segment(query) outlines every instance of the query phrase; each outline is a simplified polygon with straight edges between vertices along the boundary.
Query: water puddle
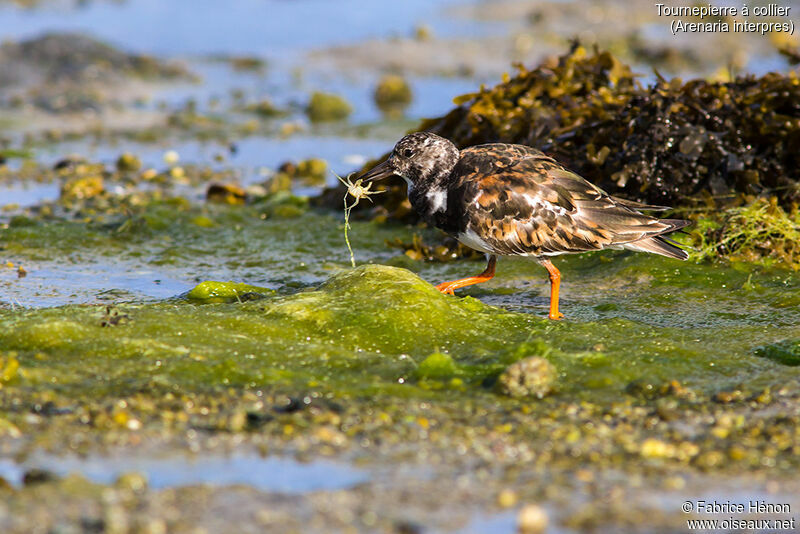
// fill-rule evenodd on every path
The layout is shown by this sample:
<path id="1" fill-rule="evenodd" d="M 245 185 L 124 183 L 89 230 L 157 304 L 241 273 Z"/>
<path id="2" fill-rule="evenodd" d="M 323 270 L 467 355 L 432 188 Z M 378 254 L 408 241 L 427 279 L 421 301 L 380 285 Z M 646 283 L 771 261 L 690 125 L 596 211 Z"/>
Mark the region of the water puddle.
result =
<path id="1" fill-rule="evenodd" d="M 0 210 L 5 206 L 15 206 L 18 208 L 23 208 L 33 206 L 45 202 L 56 200 L 59 195 L 60 185 L 56 183 L 36 184 L 38 183 L 15 183 L 8 185 L 0 185 Z"/>
<path id="2" fill-rule="evenodd" d="M 121 302 L 170 298 L 189 290 L 193 285 L 190 280 L 182 280 L 168 276 L 163 272 L 116 263 L 72 265 L 67 263 L 56 266 L 49 262 L 40 268 L 34 263 L 29 263 L 24 266 L 27 274 L 21 279 L 15 270 L 10 269 L 0 270 L 0 303 L 7 288 L 12 304 L 27 307 L 35 307 L 74 304 Z"/>
<path id="3" fill-rule="evenodd" d="M 198 456 L 137 457 L 132 455 L 96 456 L 85 458 L 74 456 L 59 456 L 37 453 L 22 463 L 0 458 L 0 476 L 16 487 L 22 485 L 25 472 L 31 469 L 39 469 L 51 472 L 61 477 L 71 474 L 78 474 L 97 484 L 112 484 L 121 474 L 135 472 L 147 477 L 149 487 L 156 489 L 173 488 L 201 484 L 216 486 L 247 485 L 263 491 L 296 494 L 318 491 L 333 491 L 348 488 L 369 480 L 366 472 L 342 463 L 319 459 L 309 462 L 302 462 L 286 457 L 262 457 L 255 454 L 234 454 L 229 456 L 209 454 Z"/>

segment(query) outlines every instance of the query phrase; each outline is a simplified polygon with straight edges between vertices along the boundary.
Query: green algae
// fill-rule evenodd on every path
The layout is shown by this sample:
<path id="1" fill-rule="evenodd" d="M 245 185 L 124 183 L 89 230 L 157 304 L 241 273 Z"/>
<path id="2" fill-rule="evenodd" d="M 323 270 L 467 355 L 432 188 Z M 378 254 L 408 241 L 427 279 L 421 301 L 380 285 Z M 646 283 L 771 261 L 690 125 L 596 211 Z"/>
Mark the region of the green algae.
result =
<path id="1" fill-rule="evenodd" d="M 800 366 L 800 340 L 789 340 L 776 343 L 756 349 L 755 354 L 787 366 Z"/>
<path id="2" fill-rule="evenodd" d="M 800 269 L 800 212 L 796 204 L 785 209 L 778 205 L 776 197 L 769 199 L 756 199 L 749 204 L 720 211 L 707 211 L 693 215 L 697 222 L 696 226 L 690 230 L 690 243 L 695 249 L 693 259 L 700 261 L 714 260 L 722 258 L 735 262 L 755 262 L 766 265 L 779 265 L 796 270 Z"/>
<path id="3" fill-rule="evenodd" d="M 232 282 L 226 282 L 206 281 L 199 284 L 186 294 L 187 299 L 204 303 L 215 303 L 239 301 L 256 298 L 262 298 L 266 295 L 274 292 L 274 290 L 242 283 Z"/>
<path id="4" fill-rule="evenodd" d="M 452 357 L 446 354 L 439 352 L 434 352 L 423 360 L 419 365 L 415 371 L 415 377 L 422 379 L 437 379 L 454 377 L 459 371 L 458 367 Z"/>
<path id="5" fill-rule="evenodd" d="M 607 252 L 555 260 L 562 272 L 563 322 L 546 319 L 546 272 L 530 262 L 500 259 L 496 279 L 465 291 L 466 297 L 443 296 L 430 284 L 483 269 L 482 262 L 422 263 L 421 277 L 405 269 L 374 264 L 346 270 L 346 250 L 335 263 L 320 257 L 343 248 L 335 218 L 311 211 L 293 219 L 264 218 L 260 206 L 201 206 L 155 202 L 137 213 L 145 221 L 119 233 L 118 222 L 54 222 L 35 218 L 4 231 L 5 253 L 17 258 L 63 256 L 59 261 L 86 261 L 106 254 L 119 261 L 158 262 L 182 272 L 202 273 L 227 260 L 235 277 L 278 288 L 257 300 L 237 299 L 200 305 L 186 298 L 107 305 L 73 305 L 40 309 L 0 308 L 0 355 L 13 354 L 21 369 L 0 390 L 0 432 L 32 447 L 89 452 L 108 444 L 205 436 L 256 443 L 272 453 L 286 449 L 326 456 L 367 447 L 403 457 L 410 448 L 446 466 L 479 460 L 504 472 L 501 482 L 489 477 L 493 495 L 505 484 L 524 492 L 532 482 L 519 466 L 544 475 L 549 486 L 568 487 L 576 470 L 596 476 L 609 470 L 656 481 L 667 472 L 793 476 L 800 463 L 800 437 L 796 411 L 800 368 L 764 358 L 758 350 L 800 338 L 800 310 L 786 303 L 787 296 L 800 296 L 800 282 L 784 271 L 678 262 L 628 253 Z M 553 374 L 521 376 L 529 394 L 514 398 L 502 393 L 499 377 L 516 363 L 541 358 Z M 372 260 L 384 258 L 387 226 L 354 221 L 364 254 Z M 191 223 L 200 214 L 216 223 L 209 229 Z M 204 290 L 231 289 L 227 284 L 203 283 Z M 395 227 L 397 238 L 421 230 Z M 111 329 L 104 323 L 124 315 Z M 235 294 L 250 289 L 234 283 Z"/>
<path id="6" fill-rule="evenodd" d="M 22 310 L 0 309 L 0 353 L 13 354 L 23 371 L 0 389 L 0 416 L 21 435 L 32 436 L 42 432 L 17 407 L 27 406 L 61 415 L 47 418 L 47 441 L 57 444 L 69 436 L 143 431 L 172 432 L 190 428 L 216 432 L 248 433 L 328 448 L 313 436 L 341 435 L 339 447 L 359 438 L 392 443 L 420 442 L 491 449 L 500 431 L 509 445 L 550 451 L 536 461 L 571 469 L 586 462 L 575 451 L 587 451 L 591 465 L 639 470 L 629 457 L 664 452 L 659 461 L 717 471 L 758 469 L 765 455 L 789 469 L 800 464 L 795 408 L 800 367 L 775 362 L 756 351 L 783 340 L 800 338 L 796 309 L 772 309 L 771 302 L 789 286 L 773 277 L 744 272 L 754 289 L 733 288 L 730 274 L 690 265 L 677 274 L 665 264 L 649 267 L 650 283 L 642 282 L 640 265 L 630 255 L 605 264 L 616 267 L 614 276 L 636 289 L 608 288 L 607 300 L 621 302 L 614 312 L 591 311 L 602 300 L 596 292 L 584 302 L 568 297 L 563 322 L 549 321 L 543 312 L 510 311 L 470 297 L 458 298 L 441 294 L 431 284 L 405 269 L 376 265 L 339 270 L 315 289 L 270 294 L 261 299 L 195 305 L 187 299 L 118 305 L 114 312 L 127 318 L 111 328 L 103 326 L 114 313 L 95 305 Z M 504 372 L 526 388 L 527 394 L 516 399 L 503 394 L 497 380 Z M 596 271 L 601 264 L 583 262 L 562 270 L 564 274 Z M 741 416 L 742 425 L 709 428 L 708 420 L 735 420 Z M 756 292 L 762 310 L 742 306 Z M 521 364 L 535 361 L 538 371 L 526 377 Z M 578 287 L 600 286 L 591 276 Z M 702 274 L 707 287 L 693 294 Z M 520 264 L 508 264 L 511 281 Z M 680 291 L 683 303 L 671 298 Z M 735 444 L 735 458 L 726 451 Z"/>
<path id="7" fill-rule="evenodd" d="M 510 443 L 550 450 L 550 462 L 575 467 L 574 449 L 607 451 L 592 465 L 629 466 L 630 456 L 667 450 L 662 461 L 717 470 L 756 469 L 764 456 L 786 465 L 797 465 L 790 420 L 798 369 L 764 357 L 757 350 L 800 337 L 800 283 L 790 272 L 740 262 L 705 264 L 613 251 L 555 259 L 562 274 L 562 322 L 546 320 L 547 280 L 545 271 L 531 262 L 501 258 L 493 281 L 459 291 L 459 297 L 441 295 L 431 284 L 481 271 L 484 262 L 422 263 L 384 245 L 387 240 L 435 239 L 435 230 L 354 220 L 353 244 L 366 261 L 410 266 L 420 273 L 374 264 L 349 270 L 338 217 L 309 209 L 285 219 L 274 208 L 294 201 L 279 194 L 245 206 L 195 205 L 180 199 L 139 198 L 142 203 L 95 198 L 79 202 L 74 220 L 34 212 L 2 230 L 3 259 L 51 270 L 106 262 L 178 277 L 195 287 L 199 280 L 246 280 L 252 286 L 276 288 L 259 299 L 239 298 L 201 305 L 182 297 L 153 303 L 140 299 L 108 305 L 21 309 L 11 300 L 0 309 L 0 354 L 14 352 L 22 370 L 0 391 L 0 413 L 14 433 L 33 437 L 41 432 L 23 417 L 28 406 L 60 414 L 46 419 L 43 442 L 57 444 L 77 433 L 85 440 L 142 430 L 172 433 L 190 429 L 262 436 L 298 443 L 322 433 L 343 436 L 336 448 L 366 437 L 371 440 L 489 447 L 500 427 Z M 545 358 L 557 371 L 552 392 L 515 399 L 499 393 L 498 378 L 511 366 L 530 357 Z M 2 293 L 23 297 L 38 271 L 31 268 L 27 278 L 0 278 Z M 748 419 L 741 427 L 722 430 L 707 424 L 719 414 Z M 681 430 L 653 429 L 653 412 L 681 423 Z M 735 445 L 737 459 L 708 466 Z M 777 435 L 788 445 L 776 450 L 767 435 Z M 426 438 L 416 434 L 426 424 Z M 71 293 L 68 302 L 83 300 Z M 99 302 L 91 293 L 85 302 Z"/>
<path id="8" fill-rule="evenodd" d="M 508 365 L 534 355 L 550 360 L 558 370 L 564 393 L 595 398 L 619 394 L 629 382 L 643 377 L 656 382 L 679 381 L 708 391 L 739 380 L 759 366 L 744 347 L 732 350 L 743 338 L 732 339 L 710 352 L 706 344 L 714 333 L 699 327 L 689 333 L 669 328 L 657 328 L 618 319 L 563 326 L 535 316 L 505 311 L 474 300 L 442 296 L 434 287 L 406 270 L 369 264 L 334 275 L 316 290 L 246 302 L 241 296 L 257 288 L 240 284 L 203 283 L 194 291 L 208 302 L 226 300 L 234 302 L 197 307 L 179 303 L 125 306 L 122 310 L 130 319 L 112 330 L 103 329 L 96 308 L 74 307 L 12 313 L 4 312 L 0 321 L 0 349 L 17 351 L 23 367 L 51 365 L 62 386 L 86 372 L 120 378 L 132 372 L 129 381 L 151 380 L 152 363 L 161 361 L 158 373 L 170 383 L 213 387 L 218 384 L 267 386 L 276 375 L 297 386 L 311 380 L 328 384 L 337 392 L 381 391 L 401 377 L 433 378 L 460 377 L 480 391 L 485 380 L 497 375 Z M 769 366 L 750 378 L 753 383 L 777 378 Z M 80 369 L 69 370 L 69 361 L 82 361 Z M 139 364 L 147 375 L 134 371 Z M 30 359 L 38 351 L 44 355 Z"/>

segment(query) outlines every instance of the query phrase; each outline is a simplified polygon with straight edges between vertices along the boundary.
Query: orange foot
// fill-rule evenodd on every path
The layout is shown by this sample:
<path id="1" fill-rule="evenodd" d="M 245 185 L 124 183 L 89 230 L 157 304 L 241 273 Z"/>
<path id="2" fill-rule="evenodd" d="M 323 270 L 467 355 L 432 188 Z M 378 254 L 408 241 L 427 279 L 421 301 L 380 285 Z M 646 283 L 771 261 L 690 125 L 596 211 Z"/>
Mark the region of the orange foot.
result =
<path id="1" fill-rule="evenodd" d="M 457 282 L 461 282 L 462 280 L 451 282 L 444 282 L 437 285 L 436 289 L 445 294 L 454 295 L 454 289 L 458 287 L 451 287 Z"/>
<path id="2" fill-rule="evenodd" d="M 492 255 L 489 258 L 487 266 L 483 272 L 476 276 L 438 284 L 435 288 L 444 294 L 454 295 L 454 290 L 464 287 L 488 281 L 494 277 L 495 273 L 496 256 Z"/>

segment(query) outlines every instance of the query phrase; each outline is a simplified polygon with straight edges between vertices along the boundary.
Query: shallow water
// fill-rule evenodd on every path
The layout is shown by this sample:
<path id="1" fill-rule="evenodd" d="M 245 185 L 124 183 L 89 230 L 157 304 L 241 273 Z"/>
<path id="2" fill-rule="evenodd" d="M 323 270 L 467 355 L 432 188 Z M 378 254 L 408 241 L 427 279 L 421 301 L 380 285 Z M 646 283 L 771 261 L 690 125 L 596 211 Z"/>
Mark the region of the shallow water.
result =
<path id="1" fill-rule="evenodd" d="M 24 208 L 34 206 L 43 202 L 53 201 L 57 200 L 59 193 L 59 186 L 52 183 L 42 184 L 13 183 L 0 186 L 0 207 L 14 205 L 20 208 Z"/>
<path id="2" fill-rule="evenodd" d="M 446 7 L 461 3 L 454 0 L 415 0 L 400 3 L 384 1 L 364 5 L 353 0 L 333 3 L 322 0 L 306 0 L 295 2 L 246 0 L 230 4 L 221 4 L 212 0 L 197 2 L 187 0 L 165 3 L 154 0 L 139 0 L 135 2 L 91 2 L 78 8 L 61 4 L 28 10 L 8 6 L 0 9 L 0 32 L 10 38 L 21 38 L 52 29 L 87 32 L 137 52 L 169 56 L 196 56 L 222 54 L 254 54 L 278 57 L 288 52 L 335 45 L 388 35 L 410 33 L 417 24 L 431 24 L 435 32 L 445 35 L 479 33 L 484 25 L 473 20 L 441 16 Z"/>
<path id="3" fill-rule="evenodd" d="M 45 470 L 61 477 L 76 474 L 98 484 L 113 484 L 122 474 L 133 473 L 144 477 L 148 486 L 154 489 L 160 489 L 203 484 L 215 486 L 248 485 L 263 491 L 290 494 L 343 489 L 365 481 L 367 474 L 349 465 L 323 460 L 316 460 L 304 463 L 289 458 L 263 457 L 252 454 L 235 454 L 227 456 L 204 454 L 196 457 L 176 456 L 155 457 L 126 454 L 114 457 L 95 456 L 85 457 L 50 455 L 39 453 L 21 463 L 0 459 L 0 477 L 17 486 L 21 485 L 25 472 L 32 469 Z"/>

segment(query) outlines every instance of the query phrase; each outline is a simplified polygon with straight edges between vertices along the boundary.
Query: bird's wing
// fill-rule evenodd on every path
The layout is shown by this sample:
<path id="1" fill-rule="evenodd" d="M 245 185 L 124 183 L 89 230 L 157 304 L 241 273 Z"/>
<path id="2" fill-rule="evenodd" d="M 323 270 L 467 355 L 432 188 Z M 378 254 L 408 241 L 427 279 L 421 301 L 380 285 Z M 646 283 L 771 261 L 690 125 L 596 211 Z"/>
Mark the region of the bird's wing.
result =
<path id="1" fill-rule="evenodd" d="M 472 203 L 467 229 L 473 242 L 477 237 L 493 253 L 509 255 L 551 255 L 616 247 L 672 231 L 682 226 L 675 221 L 655 219 L 635 210 L 656 208 L 614 198 L 576 174 L 566 169 L 550 157 L 532 148 L 519 145 L 492 144 L 463 149 L 454 176 L 474 193 L 468 197 Z"/>

